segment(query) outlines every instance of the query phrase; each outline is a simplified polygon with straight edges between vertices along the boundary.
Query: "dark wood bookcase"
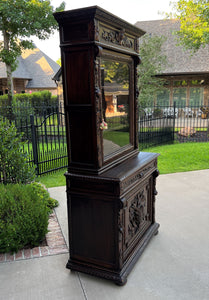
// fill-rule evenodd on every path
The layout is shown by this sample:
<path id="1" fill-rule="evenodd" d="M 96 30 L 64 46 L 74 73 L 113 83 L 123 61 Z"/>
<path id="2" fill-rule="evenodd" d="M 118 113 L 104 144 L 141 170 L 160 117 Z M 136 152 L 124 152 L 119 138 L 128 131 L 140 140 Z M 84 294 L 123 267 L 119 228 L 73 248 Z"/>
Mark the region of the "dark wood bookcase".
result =
<path id="1" fill-rule="evenodd" d="M 70 246 L 70 257 L 66 267 L 74 270 L 109 279 L 120 285 L 125 283 L 128 275 L 152 236 L 157 233 L 159 224 L 155 222 L 155 204 L 157 168 L 157 154 L 143 153 L 138 153 L 137 74 L 137 66 L 140 62 L 139 53 L 138 38 L 145 33 L 141 30 L 97 6 L 84 8 L 54 14 L 59 25 L 65 109 L 69 165 L 66 175 L 67 189 L 69 236 Z"/>

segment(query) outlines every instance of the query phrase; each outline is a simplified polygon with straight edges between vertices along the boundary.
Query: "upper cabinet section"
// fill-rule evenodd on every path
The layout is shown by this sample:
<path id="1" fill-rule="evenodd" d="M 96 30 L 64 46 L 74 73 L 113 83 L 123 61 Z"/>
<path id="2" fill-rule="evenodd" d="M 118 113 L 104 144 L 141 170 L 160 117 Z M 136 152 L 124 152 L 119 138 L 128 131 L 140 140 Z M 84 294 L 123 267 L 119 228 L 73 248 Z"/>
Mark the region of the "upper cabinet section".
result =
<path id="1" fill-rule="evenodd" d="M 55 17 L 59 24 L 63 82 L 66 119 L 66 129 L 68 141 L 69 167 L 70 172 L 87 174 L 92 173 L 100 174 L 106 170 L 138 154 L 137 105 L 138 90 L 137 85 L 137 67 L 139 60 L 138 38 L 145 32 L 98 7 L 94 7 L 56 13 Z"/>
<path id="2" fill-rule="evenodd" d="M 54 15 L 59 24 L 60 28 L 60 39 L 61 45 L 73 45 L 81 43 L 93 42 L 97 42 L 97 44 L 106 45 L 107 48 L 114 50 L 115 48 L 119 49 L 123 52 L 127 52 L 138 53 L 138 38 L 144 34 L 145 32 L 136 27 L 129 23 L 104 10 L 97 6 L 96 6 L 73 10 L 57 13 Z"/>

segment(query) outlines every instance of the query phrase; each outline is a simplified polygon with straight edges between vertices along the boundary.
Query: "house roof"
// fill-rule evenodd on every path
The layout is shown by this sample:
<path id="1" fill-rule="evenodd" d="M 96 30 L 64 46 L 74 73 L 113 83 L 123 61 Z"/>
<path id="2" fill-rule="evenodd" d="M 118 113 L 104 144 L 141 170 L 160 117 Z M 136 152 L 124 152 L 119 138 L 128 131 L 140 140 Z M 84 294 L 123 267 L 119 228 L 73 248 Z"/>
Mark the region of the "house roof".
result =
<path id="1" fill-rule="evenodd" d="M 35 46 L 35 49 L 28 49 L 24 51 L 20 57 L 18 57 L 18 65 L 17 69 L 13 73 L 13 78 L 25 79 L 29 80 L 26 88 L 56 88 L 56 85 L 52 78 L 56 73 L 59 70 L 60 66 Z M 0 78 L 6 78 L 6 68 L 4 63 L 0 61 Z"/>
<path id="2" fill-rule="evenodd" d="M 58 81 L 58 83 L 61 79 L 62 73 L 62 68 L 60 67 L 58 71 L 56 73 L 52 79 Z"/>
<path id="3" fill-rule="evenodd" d="M 209 73 L 209 45 L 206 45 L 205 48 L 201 47 L 193 56 L 190 51 L 186 50 L 181 46 L 177 45 L 178 41 L 177 36 L 173 34 L 175 31 L 180 29 L 180 22 L 176 20 L 168 20 L 141 21 L 139 21 L 134 25 L 138 27 L 150 34 L 153 35 L 165 36 L 166 40 L 163 46 L 163 52 L 167 55 L 168 61 L 168 65 L 162 73 L 162 75 L 168 74 L 169 75 L 192 74 L 196 74 Z"/>

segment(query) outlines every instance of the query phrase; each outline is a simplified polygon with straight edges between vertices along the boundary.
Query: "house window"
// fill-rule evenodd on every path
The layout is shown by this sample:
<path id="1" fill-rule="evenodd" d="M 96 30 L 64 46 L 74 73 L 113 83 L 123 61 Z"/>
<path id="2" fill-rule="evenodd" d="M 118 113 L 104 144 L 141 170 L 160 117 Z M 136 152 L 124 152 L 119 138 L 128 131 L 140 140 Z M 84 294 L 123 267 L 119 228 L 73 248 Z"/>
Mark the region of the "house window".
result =
<path id="1" fill-rule="evenodd" d="M 201 87 L 191 87 L 190 90 L 190 94 L 189 105 L 194 106 L 198 106 L 198 107 L 202 105 L 203 103 L 203 88 Z"/>
<path id="2" fill-rule="evenodd" d="M 158 92 L 157 97 L 157 105 L 164 106 L 169 106 L 169 100 L 170 90 L 168 89 L 163 89 L 162 91 Z"/>
<path id="3" fill-rule="evenodd" d="M 181 86 L 187 86 L 187 81 L 185 80 L 179 81 L 181 80 L 177 81 L 174 81 L 173 85 L 176 87 Z"/>
<path id="4" fill-rule="evenodd" d="M 191 85 L 200 85 L 204 83 L 204 82 L 203 78 L 202 80 L 191 80 Z"/>
<path id="5" fill-rule="evenodd" d="M 186 88 L 174 88 L 173 91 L 173 103 L 176 102 L 176 106 L 179 107 L 185 107 L 186 105 Z"/>

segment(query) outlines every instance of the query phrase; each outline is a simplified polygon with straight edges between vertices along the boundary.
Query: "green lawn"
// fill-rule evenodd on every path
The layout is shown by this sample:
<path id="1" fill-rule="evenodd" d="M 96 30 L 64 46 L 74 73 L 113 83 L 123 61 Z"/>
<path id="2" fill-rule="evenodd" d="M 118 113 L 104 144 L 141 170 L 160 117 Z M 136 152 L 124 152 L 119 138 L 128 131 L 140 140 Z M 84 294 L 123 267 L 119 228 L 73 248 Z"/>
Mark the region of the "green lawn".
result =
<path id="1" fill-rule="evenodd" d="M 209 143 L 179 143 L 177 144 L 173 144 L 154 147 L 146 149 L 145 153 L 146 152 L 153 152 L 161 154 L 158 159 L 158 168 L 161 174 L 166 174 L 171 173 L 191 171 L 205 169 L 209 169 Z M 64 174 L 66 170 L 62 169 L 64 170 L 59 171 L 43 176 L 37 178 L 37 181 L 41 182 L 47 187 L 64 186 L 66 183 Z"/>
<path id="2" fill-rule="evenodd" d="M 41 183 L 47 187 L 48 188 L 61 186 L 65 186 L 66 184 L 66 180 L 64 174 L 66 171 L 65 169 L 61 169 L 61 170 L 53 172 L 53 173 L 48 174 L 40 176 L 36 178 L 36 181 Z"/>
<path id="3" fill-rule="evenodd" d="M 176 144 L 159 146 L 146 149 L 146 152 L 151 152 L 160 153 L 158 160 L 158 168 L 161 174 L 166 174 L 171 173 L 191 171 L 205 169 L 209 169 L 209 143 L 178 143 Z"/>
<path id="4" fill-rule="evenodd" d="M 103 138 L 109 140 L 118 145 L 122 147 L 122 146 L 130 144 L 129 143 L 129 132 L 123 131 L 104 131 L 103 134 Z"/>

